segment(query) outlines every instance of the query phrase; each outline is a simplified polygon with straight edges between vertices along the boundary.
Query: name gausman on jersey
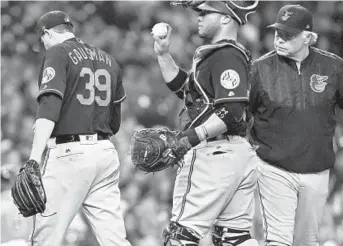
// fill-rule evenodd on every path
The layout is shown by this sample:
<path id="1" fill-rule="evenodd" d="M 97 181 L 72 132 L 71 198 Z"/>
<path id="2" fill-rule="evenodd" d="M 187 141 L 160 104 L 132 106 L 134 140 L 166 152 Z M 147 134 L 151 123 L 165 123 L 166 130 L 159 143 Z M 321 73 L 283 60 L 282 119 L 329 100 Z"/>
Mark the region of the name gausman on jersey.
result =
<path id="1" fill-rule="evenodd" d="M 105 62 L 107 65 L 112 66 L 112 63 L 110 57 L 106 54 L 100 51 L 100 50 L 85 48 L 87 47 L 78 47 L 78 48 L 71 50 L 73 51 L 68 53 L 68 54 L 73 63 L 76 65 L 80 62 L 81 62 L 85 59 L 95 60 Z"/>

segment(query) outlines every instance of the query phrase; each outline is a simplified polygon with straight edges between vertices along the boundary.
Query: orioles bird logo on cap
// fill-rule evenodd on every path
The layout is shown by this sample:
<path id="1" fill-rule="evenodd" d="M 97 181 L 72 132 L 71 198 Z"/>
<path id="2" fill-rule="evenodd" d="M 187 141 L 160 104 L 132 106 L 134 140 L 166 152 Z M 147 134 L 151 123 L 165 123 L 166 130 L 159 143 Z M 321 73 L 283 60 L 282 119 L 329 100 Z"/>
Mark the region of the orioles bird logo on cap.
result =
<path id="1" fill-rule="evenodd" d="M 290 12 L 286 10 L 282 13 L 281 19 L 284 21 L 286 21 L 295 13 L 291 12 Z"/>

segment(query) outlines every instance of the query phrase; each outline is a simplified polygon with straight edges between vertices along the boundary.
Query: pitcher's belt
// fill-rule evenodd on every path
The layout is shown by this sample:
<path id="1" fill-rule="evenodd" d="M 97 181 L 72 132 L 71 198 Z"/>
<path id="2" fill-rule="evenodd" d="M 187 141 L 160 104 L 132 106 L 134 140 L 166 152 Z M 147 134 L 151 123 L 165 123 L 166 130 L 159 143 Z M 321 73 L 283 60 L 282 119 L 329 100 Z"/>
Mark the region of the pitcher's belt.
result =
<path id="1" fill-rule="evenodd" d="M 61 144 L 71 142 L 75 142 L 80 141 L 80 136 L 86 137 L 84 138 L 87 140 L 108 140 L 112 136 L 111 134 L 103 133 L 94 133 L 96 134 L 92 134 L 72 135 L 64 135 L 56 136 L 56 144 Z M 96 139 L 91 139 L 92 138 L 98 138 Z M 88 137 L 89 139 L 87 139 Z"/>

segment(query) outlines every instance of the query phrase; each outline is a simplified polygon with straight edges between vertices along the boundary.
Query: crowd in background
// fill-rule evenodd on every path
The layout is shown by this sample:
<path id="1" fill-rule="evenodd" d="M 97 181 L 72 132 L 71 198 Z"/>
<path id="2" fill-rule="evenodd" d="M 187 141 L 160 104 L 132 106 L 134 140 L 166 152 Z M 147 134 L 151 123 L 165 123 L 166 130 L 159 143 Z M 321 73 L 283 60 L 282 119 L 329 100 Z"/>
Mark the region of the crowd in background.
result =
<path id="1" fill-rule="evenodd" d="M 171 169 L 153 174 L 145 174 L 135 169 L 130 160 L 129 151 L 129 141 L 133 131 L 140 128 L 165 126 L 176 129 L 178 125 L 178 114 L 182 103 L 168 89 L 164 84 L 153 48 L 153 40 L 151 36 L 151 28 L 158 22 L 167 22 L 173 27 L 171 53 L 180 66 L 186 69 L 190 69 L 192 56 L 196 47 L 203 43 L 197 35 L 196 15 L 191 10 L 172 6 L 167 1 L 133 1 L 61 2 L 1 1 L 1 189 L 1 242 L 28 237 L 31 225 L 30 219 L 23 220 L 12 203 L 9 188 L 22 163 L 29 157 L 33 134 L 32 127 L 35 120 L 38 70 L 42 55 L 32 51 L 32 46 L 38 41 L 35 32 L 35 23 L 38 17 L 49 10 L 61 10 L 69 14 L 75 25 L 75 34 L 85 41 L 104 50 L 115 57 L 123 71 L 123 81 L 125 90 L 128 97 L 122 105 L 122 129 L 112 139 L 119 153 L 121 164 L 121 173 L 120 186 L 122 194 L 121 206 L 125 219 L 128 237 L 133 246 L 161 246 L 161 231 L 168 221 L 171 211 L 173 184 L 176 171 Z M 314 31 L 320 34 L 316 47 L 335 53 L 343 58 L 343 1 L 313 2 L 299 2 L 314 13 Z M 251 51 L 254 59 L 273 49 L 273 41 L 274 33 L 265 27 L 274 22 L 279 8 L 288 2 L 281 1 L 273 2 L 261 2 L 257 12 L 249 16 L 249 22 L 240 32 L 239 41 Z M 340 184 L 342 178 L 339 173 L 333 171 L 330 186 L 332 191 L 328 200 L 323 224 L 320 230 L 321 240 L 325 246 L 343 246 L 343 190 Z M 65 245 L 96 246 L 97 244 L 81 211 L 72 224 L 66 236 Z M 262 222 L 257 206 L 253 233 L 255 237 L 262 241 Z M 213 245 L 207 240 L 203 240 L 202 245 Z M 12 245 L 20 245 L 18 241 Z"/>

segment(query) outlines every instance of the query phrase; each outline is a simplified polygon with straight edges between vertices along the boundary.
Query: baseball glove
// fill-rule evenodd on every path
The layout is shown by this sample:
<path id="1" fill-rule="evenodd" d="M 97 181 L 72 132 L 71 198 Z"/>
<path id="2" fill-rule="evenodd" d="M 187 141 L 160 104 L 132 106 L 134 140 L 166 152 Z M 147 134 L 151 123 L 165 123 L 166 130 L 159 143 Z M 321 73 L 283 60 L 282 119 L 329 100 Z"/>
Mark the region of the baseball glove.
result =
<path id="1" fill-rule="evenodd" d="M 20 170 L 18 174 L 14 185 L 11 190 L 11 193 L 15 204 L 18 208 L 21 214 L 25 217 L 29 217 L 38 213 L 41 213 L 45 211 L 46 203 L 47 200 L 41 177 L 39 165 L 35 160 L 28 160 Z"/>
<path id="2" fill-rule="evenodd" d="M 156 129 L 152 128 L 147 128 L 135 132 L 132 137 L 130 146 L 131 152 L 131 159 L 134 165 L 139 169 L 143 171 L 150 172 L 156 172 L 176 165 L 179 166 L 182 164 L 182 158 L 192 146 L 190 145 L 188 141 L 184 141 L 183 139 L 179 139 L 179 132 L 173 131 L 166 128 L 160 128 Z"/>

